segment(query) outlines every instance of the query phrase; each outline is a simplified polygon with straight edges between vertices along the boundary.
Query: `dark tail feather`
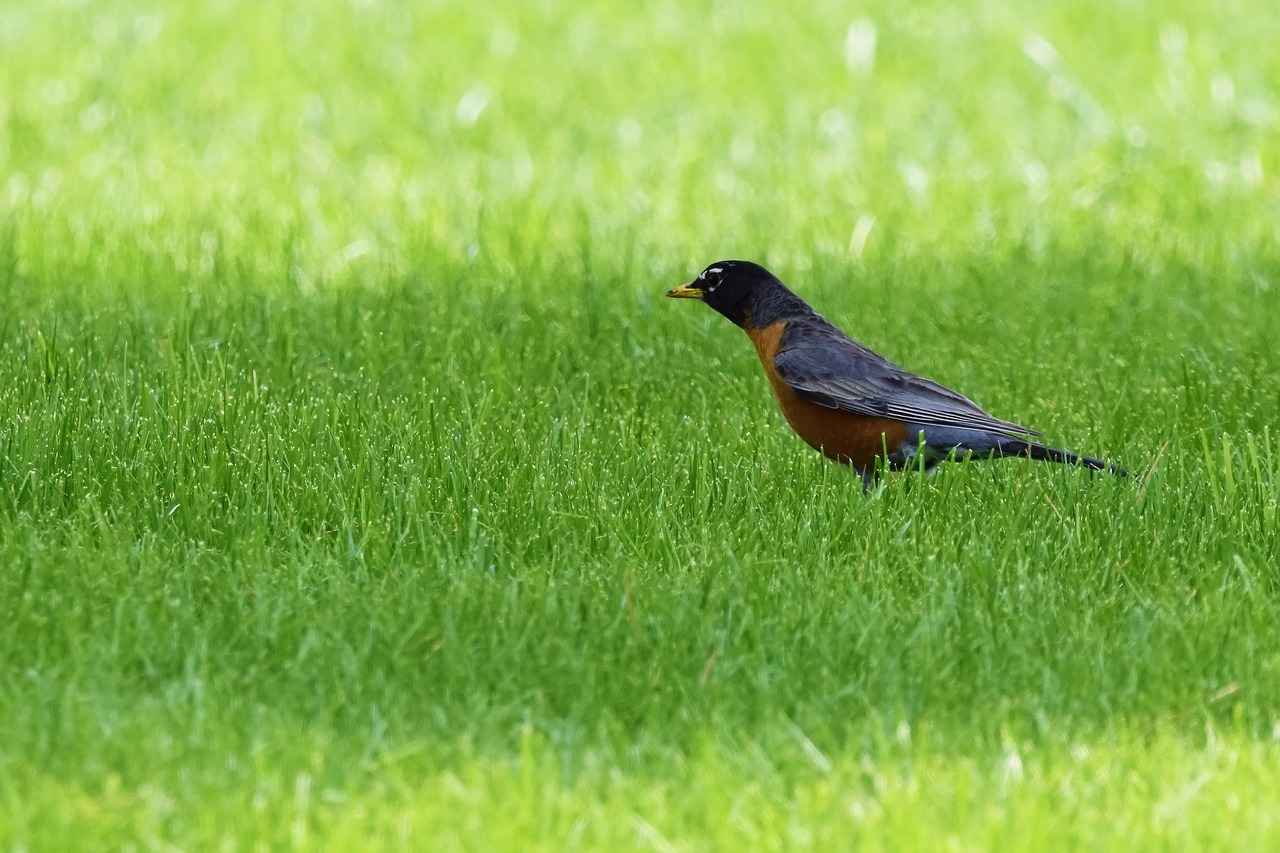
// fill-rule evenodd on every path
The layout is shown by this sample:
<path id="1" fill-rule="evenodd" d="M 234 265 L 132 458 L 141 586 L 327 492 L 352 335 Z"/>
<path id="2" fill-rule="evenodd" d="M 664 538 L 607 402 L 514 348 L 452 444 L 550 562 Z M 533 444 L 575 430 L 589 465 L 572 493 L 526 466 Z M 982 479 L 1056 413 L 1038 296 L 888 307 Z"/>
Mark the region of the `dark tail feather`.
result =
<path id="1" fill-rule="evenodd" d="M 1128 476 L 1129 472 L 1123 468 L 1099 459 L 1079 455 L 1062 449 L 1054 448 L 1034 442 L 1016 439 L 1003 444 L 1000 449 L 1000 456 L 1020 456 L 1039 461 L 1049 461 L 1064 464 L 1081 466 L 1092 470 L 1103 471 L 1120 476 Z"/>

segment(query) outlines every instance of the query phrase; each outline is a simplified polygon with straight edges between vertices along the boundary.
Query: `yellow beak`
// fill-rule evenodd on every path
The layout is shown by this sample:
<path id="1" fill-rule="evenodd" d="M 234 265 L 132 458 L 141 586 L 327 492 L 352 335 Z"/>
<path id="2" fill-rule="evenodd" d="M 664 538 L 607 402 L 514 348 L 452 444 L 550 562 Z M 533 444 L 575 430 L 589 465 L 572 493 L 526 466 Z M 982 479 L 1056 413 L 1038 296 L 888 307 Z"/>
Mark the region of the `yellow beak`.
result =
<path id="1" fill-rule="evenodd" d="M 668 291 L 665 296 L 672 298 L 683 298 L 702 299 L 704 294 L 703 291 L 688 284 L 682 284 Z"/>

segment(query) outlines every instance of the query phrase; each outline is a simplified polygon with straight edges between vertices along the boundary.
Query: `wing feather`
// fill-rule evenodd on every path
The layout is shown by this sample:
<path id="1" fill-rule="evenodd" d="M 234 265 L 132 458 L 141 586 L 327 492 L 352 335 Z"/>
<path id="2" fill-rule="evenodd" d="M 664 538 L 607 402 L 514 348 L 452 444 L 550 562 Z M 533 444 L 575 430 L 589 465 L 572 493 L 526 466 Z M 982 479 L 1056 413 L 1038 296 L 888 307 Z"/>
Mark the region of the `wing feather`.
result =
<path id="1" fill-rule="evenodd" d="M 816 316 L 791 320 L 784 331 L 774 363 L 778 376 L 803 397 L 826 407 L 869 416 L 891 418 L 925 426 L 942 426 L 1020 436 L 1039 435 L 1036 431 L 989 415 L 969 399 L 935 382 L 911 374 L 849 338 L 821 317 Z"/>

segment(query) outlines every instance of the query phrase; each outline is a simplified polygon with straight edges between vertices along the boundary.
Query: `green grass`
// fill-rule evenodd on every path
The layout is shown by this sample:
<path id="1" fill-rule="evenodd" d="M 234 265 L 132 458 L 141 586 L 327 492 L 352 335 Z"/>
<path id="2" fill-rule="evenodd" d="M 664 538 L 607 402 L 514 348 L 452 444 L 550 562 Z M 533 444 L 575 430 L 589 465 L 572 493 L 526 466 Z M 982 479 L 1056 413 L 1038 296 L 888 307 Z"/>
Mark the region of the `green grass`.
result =
<path id="1" fill-rule="evenodd" d="M 604 849 L 1273 848 L 1280 844 L 1280 379 L 1274 371 L 1280 330 L 1280 24 L 1267 3 L 1081 4 L 664 4 L 90 3 L 0 3 L 0 658 L 0 849 Z M 787 431 L 744 336 L 711 312 L 661 295 L 722 256 L 761 260 L 860 341 L 1068 447 L 1127 464 L 1129 480 L 1013 461 L 953 466 L 936 476 L 893 475 L 873 497 Z"/>

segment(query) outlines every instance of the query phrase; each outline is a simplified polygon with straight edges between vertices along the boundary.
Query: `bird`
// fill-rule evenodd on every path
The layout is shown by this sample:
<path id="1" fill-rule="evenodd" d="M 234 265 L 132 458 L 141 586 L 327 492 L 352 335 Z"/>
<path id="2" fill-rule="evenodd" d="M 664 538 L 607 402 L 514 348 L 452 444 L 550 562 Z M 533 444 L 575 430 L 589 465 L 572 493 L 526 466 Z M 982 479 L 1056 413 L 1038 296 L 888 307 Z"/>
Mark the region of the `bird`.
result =
<path id="1" fill-rule="evenodd" d="M 849 337 L 812 308 L 763 266 L 744 260 L 722 260 L 707 266 L 694 280 L 667 291 L 668 298 L 699 299 L 743 330 L 754 346 L 785 419 L 802 440 L 831 459 L 848 466 L 861 477 L 864 491 L 870 491 L 884 468 L 932 467 L 947 459 L 1017 457 L 1067 464 L 1126 477 L 1128 471 L 1116 465 L 1037 442 L 1040 432 L 988 414 L 971 400 L 940 384 L 907 371 Z"/>

